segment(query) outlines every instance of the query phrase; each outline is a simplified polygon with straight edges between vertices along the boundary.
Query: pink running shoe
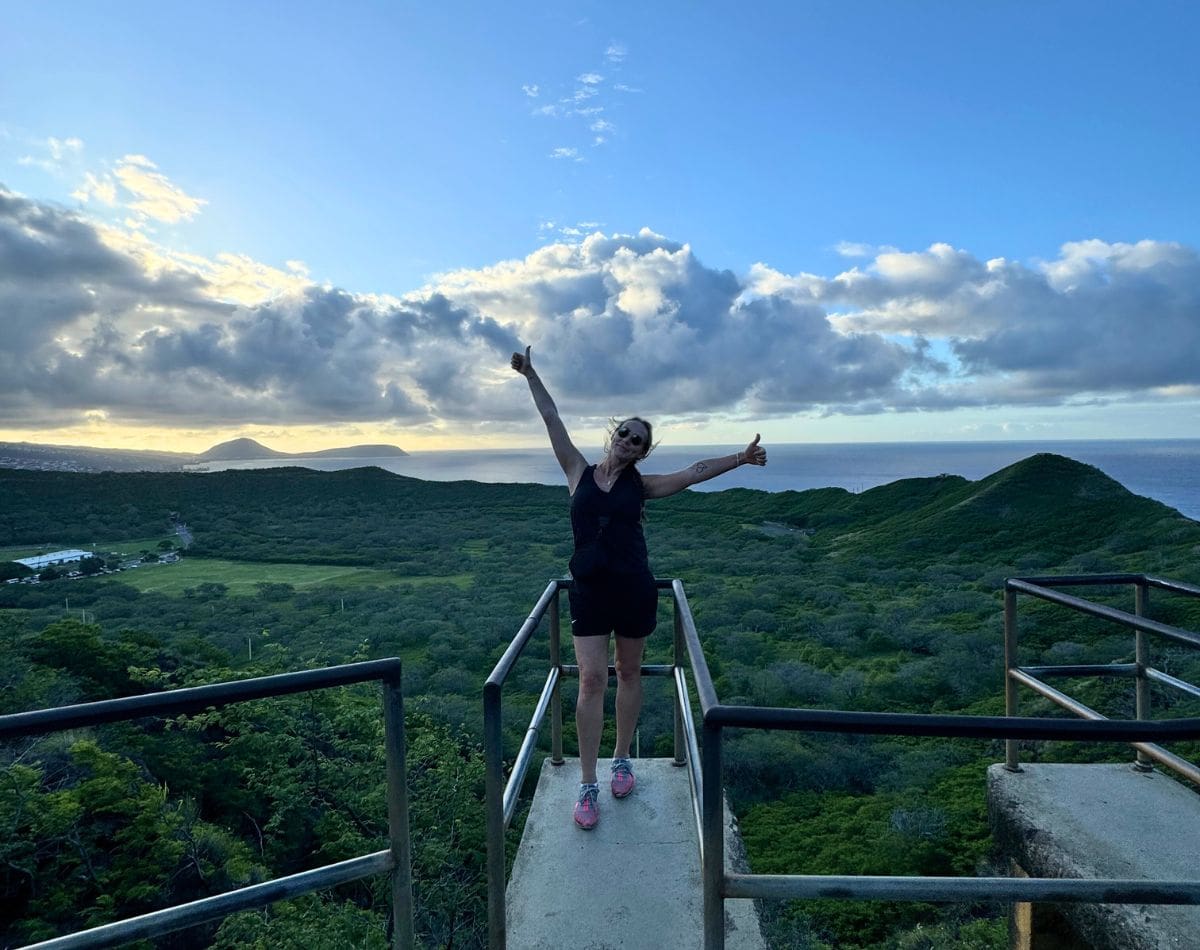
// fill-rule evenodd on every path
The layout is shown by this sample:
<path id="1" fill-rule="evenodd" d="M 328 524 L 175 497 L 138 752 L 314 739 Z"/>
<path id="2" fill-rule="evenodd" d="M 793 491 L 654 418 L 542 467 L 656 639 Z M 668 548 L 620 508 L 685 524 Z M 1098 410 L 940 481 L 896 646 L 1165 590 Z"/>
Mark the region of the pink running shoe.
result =
<path id="1" fill-rule="evenodd" d="M 611 790 L 614 797 L 620 799 L 627 797 L 633 792 L 635 785 L 635 779 L 630 758 L 615 758 L 611 765 Z"/>
<path id="2" fill-rule="evenodd" d="M 584 830 L 592 830 L 598 822 L 599 814 L 597 801 L 598 797 L 598 786 L 594 784 L 581 784 L 578 798 L 573 811 L 573 818 L 578 827 Z"/>

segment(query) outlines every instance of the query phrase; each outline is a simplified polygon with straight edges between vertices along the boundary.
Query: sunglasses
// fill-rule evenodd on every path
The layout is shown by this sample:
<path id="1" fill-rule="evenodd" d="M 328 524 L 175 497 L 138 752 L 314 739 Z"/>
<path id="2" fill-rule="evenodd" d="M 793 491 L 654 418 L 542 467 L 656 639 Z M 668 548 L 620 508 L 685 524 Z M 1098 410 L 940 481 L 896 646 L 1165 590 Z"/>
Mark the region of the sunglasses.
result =
<path id="1" fill-rule="evenodd" d="M 631 429 L 627 426 L 623 425 L 616 430 L 616 435 L 623 439 L 627 439 L 635 447 L 639 447 L 643 444 L 644 440 L 642 436 L 638 434 L 631 434 Z"/>

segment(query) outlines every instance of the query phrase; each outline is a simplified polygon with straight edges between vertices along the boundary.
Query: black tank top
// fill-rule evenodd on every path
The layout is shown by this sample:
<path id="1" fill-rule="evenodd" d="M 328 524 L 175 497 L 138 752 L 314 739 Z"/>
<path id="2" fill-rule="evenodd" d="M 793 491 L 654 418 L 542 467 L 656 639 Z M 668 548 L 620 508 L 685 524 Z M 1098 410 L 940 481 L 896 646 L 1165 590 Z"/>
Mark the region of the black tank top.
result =
<path id="1" fill-rule="evenodd" d="M 595 465 L 588 465 L 571 499 L 571 519 L 576 553 L 571 562 L 572 574 L 577 577 L 592 576 L 598 573 L 615 574 L 650 573 L 647 551 L 642 525 L 644 497 L 641 475 L 632 465 L 624 468 L 609 492 L 603 492 L 595 482 Z"/>

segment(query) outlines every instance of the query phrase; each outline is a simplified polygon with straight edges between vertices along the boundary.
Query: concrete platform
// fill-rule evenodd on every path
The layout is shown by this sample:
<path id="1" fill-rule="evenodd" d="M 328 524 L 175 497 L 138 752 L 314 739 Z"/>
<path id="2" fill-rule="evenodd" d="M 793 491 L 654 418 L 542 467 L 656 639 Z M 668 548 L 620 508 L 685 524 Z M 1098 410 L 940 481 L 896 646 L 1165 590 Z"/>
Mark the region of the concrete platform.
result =
<path id="1" fill-rule="evenodd" d="M 588 833 L 577 828 L 570 817 L 580 778 L 577 758 L 557 767 L 545 760 L 507 889 L 507 945 L 514 950 L 699 950 L 703 944 L 703 908 L 701 874 L 687 771 L 668 759 L 634 759 L 637 789 L 627 800 L 613 799 L 602 774 L 599 825 Z M 726 945 L 729 950 L 766 950 L 752 900 L 726 901 Z M 744 853 L 734 822 L 726 809 L 727 866 L 733 868 Z"/>
<path id="2" fill-rule="evenodd" d="M 1004 853 L 1013 858 L 1032 877 L 1200 880 L 1200 796 L 1164 773 L 1138 773 L 1128 765 L 1027 764 L 1016 774 L 999 764 L 988 769 L 988 801 L 994 837 Z M 1079 946 L 1133 950 L 1175 948 L 1190 950 L 1200 947 L 1200 907 L 1172 905 L 1057 904 L 1056 911 L 1080 942 Z"/>

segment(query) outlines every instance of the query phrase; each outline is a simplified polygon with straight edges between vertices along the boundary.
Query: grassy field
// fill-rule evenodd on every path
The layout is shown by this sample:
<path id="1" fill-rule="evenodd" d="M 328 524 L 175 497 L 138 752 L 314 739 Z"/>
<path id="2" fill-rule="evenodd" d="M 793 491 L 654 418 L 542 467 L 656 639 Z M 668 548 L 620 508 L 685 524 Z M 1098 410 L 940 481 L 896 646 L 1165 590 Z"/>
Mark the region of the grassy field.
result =
<path id="1" fill-rule="evenodd" d="M 422 585 L 448 583 L 465 588 L 473 582 L 473 574 L 432 577 L 399 575 L 395 572 L 335 565 L 267 563 L 185 558 L 175 564 L 150 564 L 120 573 L 120 581 L 144 592 L 154 591 L 171 595 L 182 595 L 185 590 L 203 583 L 218 583 L 226 585 L 231 595 L 247 595 L 257 593 L 256 585 L 262 582 L 290 584 L 299 590 L 333 584 L 343 587 L 385 587 L 406 584 Z"/>

